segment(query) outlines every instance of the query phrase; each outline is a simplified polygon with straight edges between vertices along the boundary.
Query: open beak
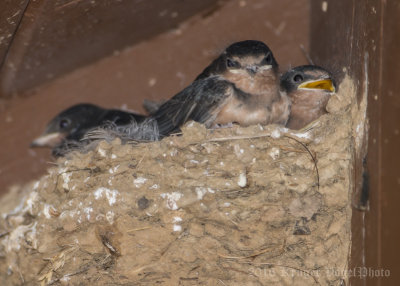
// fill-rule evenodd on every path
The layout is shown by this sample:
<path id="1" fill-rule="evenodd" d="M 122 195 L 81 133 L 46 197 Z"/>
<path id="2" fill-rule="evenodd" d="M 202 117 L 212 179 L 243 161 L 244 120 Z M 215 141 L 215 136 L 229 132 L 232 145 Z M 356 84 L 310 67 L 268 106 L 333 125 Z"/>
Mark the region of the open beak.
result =
<path id="1" fill-rule="evenodd" d="M 323 80 L 308 81 L 303 83 L 298 86 L 298 88 L 307 89 L 320 89 L 331 92 L 335 92 L 336 90 L 335 86 L 332 80 L 330 79 L 321 79 Z"/>
<path id="2" fill-rule="evenodd" d="M 60 144 L 65 137 L 65 135 L 61 133 L 56 132 L 56 133 L 45 134 L 39 137 L 32 141 L 32 142 L 30 145 L 30 147 L 48 147 L 52 148 Z"/>

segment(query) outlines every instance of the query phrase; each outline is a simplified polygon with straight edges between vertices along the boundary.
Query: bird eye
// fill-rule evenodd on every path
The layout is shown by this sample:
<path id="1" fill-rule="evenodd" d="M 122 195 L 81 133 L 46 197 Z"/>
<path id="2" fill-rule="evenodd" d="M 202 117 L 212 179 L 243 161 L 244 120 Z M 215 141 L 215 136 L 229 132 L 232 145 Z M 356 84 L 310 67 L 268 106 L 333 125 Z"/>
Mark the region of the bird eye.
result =
<path id="1" fill-rule="evenodd" d="M 61 119 L 59 123 L 59 125 L 60 129 L 64 129 L 68 127 L 70 124 L 70 120 L 66 119 Z"/>
<path id="2" fill-rule="evenodd" d="M 226 62 L 227 67 L 232 68 L 239 68 L 240 66 L 240 64 L 238 62 L 228 58 Z"/>
<path id="3" fill-rule="evenodd" d="M 272 58 L 271 54 L 269 54 L 263 59 L 262 64 L 267 65 L 273 64 L 272 63 Z"/>
<path id="4" fill-rule="evenodd" d="M 299 82 L 303 81 L 303 76 L 299 74 L 296 74 L 293 79 L 295 82 Z"/>

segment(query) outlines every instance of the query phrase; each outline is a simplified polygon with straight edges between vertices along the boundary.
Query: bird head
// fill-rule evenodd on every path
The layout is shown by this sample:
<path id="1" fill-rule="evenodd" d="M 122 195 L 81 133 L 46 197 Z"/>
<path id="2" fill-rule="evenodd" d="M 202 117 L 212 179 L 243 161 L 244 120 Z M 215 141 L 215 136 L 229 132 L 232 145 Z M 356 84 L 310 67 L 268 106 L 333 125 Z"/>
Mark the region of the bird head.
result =
<path id="1" fill-rule="evenodd" d="M 248 76 L 254 76 L 258 74 L 276 74 L 278 69 L 278 65 L 271 51 L 267 45 L 260 41 L 252 40 L 247 40 L 245 41 L 235 42 L 226 48 L 223 53 L 208 66 L 196 79 L 196 80 L 208 77 L 212 75 L 219 75 L 227 73 L 236 74 L 240 74 Z"/>
<path id="2" fill-rule="evenodd" d="M 293 68 L 284 74 L 281 78 L 281 89 L 287 92 L 289 97 L 292 93 L 296 91 L 306 93 L 312 92 L 326 95 L 327 94 L 329 95 L 336 92 L 337 89 L 335 81 L 330 73 L 326 70 L 320 67 L 311 65 L 306 65 Z"/>
<path id="3" fill-rule="evenodd" d="M 98 118 L 99 118 L 105 110 L 92 104 L 77 104 L 63 111 L 53 118 L 48 124 L 44 133 L 39 137 L 33 140 L 30 147 L 48 147 L 53 148 L 59 145 L 66 139 L 79 139 L 87 129 L 95 126 Z"/>
<path id="4" fill-rule="evenodd" d="M 227 71 L 231 73 L 248 74 L 253 76 L 259 73 L 277 72 L 278 65 L 269 47 L 260 41 L 249 40 L 235 43 L 229 46 L 221 56 L 225 62 L 225 66 Z"/>

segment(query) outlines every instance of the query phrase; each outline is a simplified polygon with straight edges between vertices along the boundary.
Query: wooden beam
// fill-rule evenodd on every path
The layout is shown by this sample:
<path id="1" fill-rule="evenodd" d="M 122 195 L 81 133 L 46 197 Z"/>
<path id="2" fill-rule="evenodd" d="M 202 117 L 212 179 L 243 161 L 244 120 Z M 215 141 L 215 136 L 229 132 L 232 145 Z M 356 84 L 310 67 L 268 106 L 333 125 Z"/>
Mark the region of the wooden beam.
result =
<path id="1" fill-rule="evenodd" d="M 400 3 L 393 0 L 312 0 L 310 54 L 316 63 L 331 69 L 341 77 L 345 68 L 355 81 L 357 88 L 357 94 L 359 101 L 365 93 L 368 97 L 368 111 L 369 125 L 367 167 L 369 175 L 369 187 L 370 193 L 369 208 L 364 212 L 354 209 L 352 223 L 352 255 L 349 268 L 365 267 L 366 272 L 360 277 L 352 277 L 351 285 L 399 285 L 400 261 L 397 256 L 397 244 L 400 239 L 397 220 L 400 215 L 400 208 L 396 205 L 400 200 L 400 182 L 399 167 L 400 153 L 397 148 L 400 144 L 400 100 L 398 94 L 400 87 L 400 57 L 398 50 L 400 43 L 400 27 L 396 21 L 400 16 Z M 362 187 L 363 157 L 361 152 L 354 167 L 356 182 L 354 192 L 354 204 L 358 205 Z"/>

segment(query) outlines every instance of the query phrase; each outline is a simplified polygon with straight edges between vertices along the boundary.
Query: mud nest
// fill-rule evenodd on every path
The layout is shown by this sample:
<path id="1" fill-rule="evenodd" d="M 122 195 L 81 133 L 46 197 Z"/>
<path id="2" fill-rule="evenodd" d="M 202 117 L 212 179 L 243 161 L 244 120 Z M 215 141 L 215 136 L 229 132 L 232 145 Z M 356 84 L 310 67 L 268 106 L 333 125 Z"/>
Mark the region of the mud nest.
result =
<path id="1" fill-rule="evenodd" d="M 350 79 L 345 79 L 340 87 L 340 92 L 331 98 L 327 108 L 329 113 L 297 133 L 278 126 L 258 126 L 206 130 L 203 125 L 191 122 L 184 127 L 181 136 L 168 137 L 159 142 L 122 145 L 117 139 L 110 144 L 104 141 L 87 154 L 74 153 L 57 161 L 55 167 L 49 169 L 48 174 L 37 181 L 22 187 L 16 187 L 1 201 L 1 285 L 62 285 L 252 285 L 337 285 L 348 279 L 346 272 L 351 242 L 350 222 L 351 212 L 352 166 L 359 139 L 364 128 L 365 104 L 357 105 Z"/>

